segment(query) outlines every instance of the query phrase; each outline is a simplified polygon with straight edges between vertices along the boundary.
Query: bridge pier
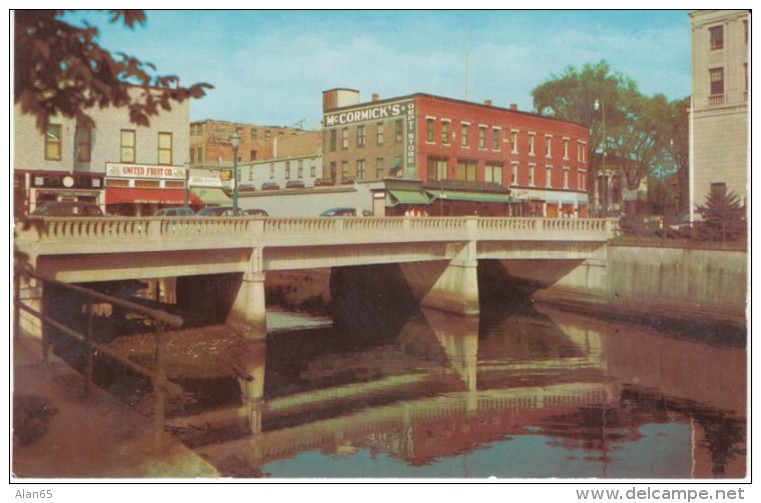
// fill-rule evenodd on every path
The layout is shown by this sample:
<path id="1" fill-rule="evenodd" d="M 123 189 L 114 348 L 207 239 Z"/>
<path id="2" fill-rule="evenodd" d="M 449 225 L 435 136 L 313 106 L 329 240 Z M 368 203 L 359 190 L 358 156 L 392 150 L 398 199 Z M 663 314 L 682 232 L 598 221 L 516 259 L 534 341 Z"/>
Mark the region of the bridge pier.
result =
<path id="1" fill-rule="evenodd" d="M 470 241 L 464 246 L 450 263 L 431 289 L 420 302 L 422 306 L 460 315 L 478 315 L 480 311 L 479 306 L 479 295 L 477 270 L 479 265 L 476 256 L 476 241 Z"/>
<path id="2" fill-rule="evenodd" d="M 265 296 L 265 272 L 245 272 L 243 276 L 238 292 L 227 316 L 225 324 L 247 339 L 258 340 L 265 339 L 267 334 Z"/>

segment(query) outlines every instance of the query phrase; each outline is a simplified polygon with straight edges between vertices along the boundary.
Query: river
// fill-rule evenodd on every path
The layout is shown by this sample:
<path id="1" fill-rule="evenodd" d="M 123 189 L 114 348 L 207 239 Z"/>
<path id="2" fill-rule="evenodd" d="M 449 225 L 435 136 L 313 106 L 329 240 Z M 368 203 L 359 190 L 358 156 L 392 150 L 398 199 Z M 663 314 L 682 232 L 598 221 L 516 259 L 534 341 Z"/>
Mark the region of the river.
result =
<path id="1" fill-rule="evenodd" d="M 287 478 L 435 478 L 690 479 L 744 478 L 746 471 L 746 349 L 741 337 L 706 336 L 677 327 L 599 319 L 529 303 L 505 302 L 484 306 L 479 318 L 465 318 L 436 311 L 415 309 L 395 315 L 383 310 L 377 331 L 366 325 L 336 327 L 322 319 L 277 313 L 278 323 L 264 342 L 256 343 L 249 421 L 225 421 L 202 432 L 195 428 L 177 428 L 176 434 L 228 476 Z M 232 396 L 235 382 L 215 382 L 213 395 Z"/>

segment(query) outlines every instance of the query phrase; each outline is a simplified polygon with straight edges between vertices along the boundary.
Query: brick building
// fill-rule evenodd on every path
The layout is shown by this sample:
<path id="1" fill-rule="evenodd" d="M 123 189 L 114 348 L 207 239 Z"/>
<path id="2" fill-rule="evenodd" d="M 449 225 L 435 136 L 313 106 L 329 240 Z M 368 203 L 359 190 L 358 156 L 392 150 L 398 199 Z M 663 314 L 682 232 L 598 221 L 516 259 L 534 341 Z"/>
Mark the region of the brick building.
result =
<path id="1" fill-rule="evenodd" d="M 369 103 L 360 103 L 358 90 L 334 89 L 323 92 L 323 175 L 338 182 L 343 179 L 374 180 L 397 178 L 420 182 L 419 194 L 428 198 L 428 203 L 418 197 L 390 190 L 387 206 L 413 206 L 417 200 L 430 214 L 485 214 L 490 215 L 523 214 L 549 216 L 587 216 L 587 157 L 588 129 L 581 125 L 520 111 L 513 106 L 506 108 L 495 107 L 490 101 L 480 104 L 423 94 L 380 100 L 375 94 Z"/>
<path id="2" fill-rule="evenodd" d="M 238 150 L 238 162 L 246 162 L 272 159 L 277 157 L 305 155 L 314 151 L 311 145 L 320 144 L 320 132 L 307 132 L 300 129 L 274 126 L 264 126 L 211 120 L 190 123 L 190 162 L 193 167 L 232 167 L 233 152 L 230 140 L 234 133 L 238 132 L 240 139 Z"/>
<path id="3" fill-rule="evenodd" d="M 171 111 L 164 111 L 150 119 L 150 126 L 142 127 L 129 122 L 128 108 L 97 108 L 87 111 L 95 123 L 95 128 L 84 127 L 72 119 L 52 117 L 45 133 L 36 129 L 34 117 L 21 113 L 19 105 L 14 107 L 14 146 L 13 159 L 14 181 L 14 215 L 19 216 L 30 213 L 37 207 L 48 201 L 82 201 L 95 202 L 108 211 L 131 214 L 149 214 L 162 205 L 182 204 L 184 200 L 187 156 L 189 148 L 188 128 L 189 118 L 189 102 L 173 103 Z"/>
<path id="4" fill-rule="evenodd" d="M 749 12 L 744 10 L 703 10 L 690 12 L 692 36 L 692 139 L 694 147 L 691 155 L 692 161 L 691 206 L 703 204 L 708 193 L 713 190 L 734 191 L 745 201 L 748 195 L 749 141 L 748 103 L 749 65 Z"/>

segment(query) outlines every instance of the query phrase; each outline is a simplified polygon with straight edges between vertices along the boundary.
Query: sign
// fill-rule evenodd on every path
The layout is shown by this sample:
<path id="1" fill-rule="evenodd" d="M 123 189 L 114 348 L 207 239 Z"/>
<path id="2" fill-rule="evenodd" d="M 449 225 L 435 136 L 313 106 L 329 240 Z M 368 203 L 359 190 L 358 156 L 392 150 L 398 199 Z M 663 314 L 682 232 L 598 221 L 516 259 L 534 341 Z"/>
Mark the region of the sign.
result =
<path id="1" fill-rule="evenodd" d="M 407 130 L 405 156 L 405 167 L 404 172 L 407 177 L 417 178 L 418 174 L 416 164 L 416 126 L 415 103 L 410 101 L 407 107 Z"/>
<path id="2" fill-rule="evenodd" d="M 403 101 L 405 102 L 390 103 L 342 112 L 331 113 L 324 115 L 324 127 L 330 127 L 350 124 L 352 123 L 379 120 L 392 117 L 402 116 L 406 113 L 409 106 L 415 107 L 413 101 Z"/>
<path id="3" fill-rule="evenodd" d="M 164 179 L 185 179 L 185 168 L 174 166 L 152 165 L 106 163 L 106 176 L 110 177 Z"/>
<path id="4" fill-rule="evenodd" d="M 69 176 L 65 176 L 62 181 L 64 187 L 70 188 L 71 187 L 74 185 L 74 181 L 73 177 Z"/>
<path id="5" fill-rule="evenodd" d="M 232 180 L 232 175 L 233 171 L 231 170 L 220 170 L 220 180 L 223 181 L 228 181 Z"/>
<path id="6" fill-rule="evenodd" d="M 196 176 L 192 176 L 189 180 L 189 185 L 197 187 L 222 187 L 222 180 L 218 177 L 210 177 Z"/>

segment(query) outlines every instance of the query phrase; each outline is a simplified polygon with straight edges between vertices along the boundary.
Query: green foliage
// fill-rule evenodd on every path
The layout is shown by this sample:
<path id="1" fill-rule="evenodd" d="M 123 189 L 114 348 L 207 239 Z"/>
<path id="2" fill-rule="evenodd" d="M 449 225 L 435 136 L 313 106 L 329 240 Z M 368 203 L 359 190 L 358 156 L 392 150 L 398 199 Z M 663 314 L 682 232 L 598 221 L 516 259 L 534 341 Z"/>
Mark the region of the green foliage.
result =
<path id="1" fill-rule="evenodd" d="M 746 209 L 735 192 L 728 192 L 719 190 L 710 192 L 707 197 L 705 205 L 698 206 L 697 211 L 702 216 L 704 221 L 699 228 L 699 236 L 703 239 L 715 241 L 737 241 L 747 238 L 746 215 Z"/>
<path id="2" fill-rule="evenodd" d="M 179 87 L 179 79 L 175 76 L 152 76 L 155 66 L 123 53 L 113 55 L 98 44 L 99 29 L 86 23 L 81 27 L 76 27 L 61 20 L 64 10 L 16 10 L 14 14 L 15 45 L 14 64 L 14 99 L 24 113 L 34 115 L 38 129 L 44 133 L 50 117 L 58 115 L 74 119 L 80 124 L 92 126 L 93 122 L 86 110 L 96 107 L 127 107 L 131 123 L 145 126 L 149 125 L 149 117 L 157 115 L 162 110 L 170 110 L 172 103 L 192 98 L 201 98 L 212 86 L 203 82 L 189 87 Z M 111 23 L 121 23 L 131 29 L 146 22 L 145 12 L 138 10 L 108 10 Z"/>

